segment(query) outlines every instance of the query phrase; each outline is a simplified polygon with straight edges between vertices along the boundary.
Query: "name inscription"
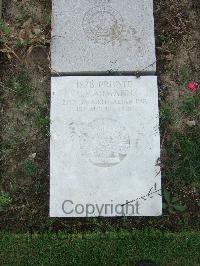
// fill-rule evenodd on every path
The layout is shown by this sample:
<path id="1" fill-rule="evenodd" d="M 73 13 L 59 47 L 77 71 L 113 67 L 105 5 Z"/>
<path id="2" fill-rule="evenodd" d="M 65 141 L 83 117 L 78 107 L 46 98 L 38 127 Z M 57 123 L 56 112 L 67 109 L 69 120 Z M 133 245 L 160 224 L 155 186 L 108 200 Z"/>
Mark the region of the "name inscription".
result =
<path id="1" fill-rule="evenodd" d="M 63 98 L 62 104 L 71 110 L 79 112 L 86 111 L 110 111 L 114 110 L 119 111 L 133 111 L 136 105 L 147 104 L 148 100 L 145 98 L 139 96 L 137 91 L 133 84 L 133 81 L 106 81 L 86 80 L 84 81 L 76 81 L 76 84 L 70 89 L 66 89 L 66 96 L 64 100 Z"/>

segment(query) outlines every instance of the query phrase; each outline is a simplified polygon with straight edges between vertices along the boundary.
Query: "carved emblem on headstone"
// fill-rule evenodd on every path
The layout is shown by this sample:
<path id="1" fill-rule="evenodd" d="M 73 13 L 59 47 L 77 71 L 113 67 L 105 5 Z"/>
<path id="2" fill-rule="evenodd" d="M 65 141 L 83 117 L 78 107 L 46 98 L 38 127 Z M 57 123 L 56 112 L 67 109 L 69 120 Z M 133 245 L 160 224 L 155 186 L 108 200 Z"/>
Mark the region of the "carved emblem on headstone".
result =
<path id="1" fill-rule="evenodd" d="M 130 138 L 128 133 L 125 127 L 121 125 L 118 121 L 111 119 L 96 119 L 89 123 L 71 123 L 70 126 L 71 133 L 73 138 L 78 137 L 80 148 L 81 153 L 84 157 L 88 158 L 91 163 L 97 166 L 102 167 L 110 167 L 120 163 L 127 155 L 129 151 L 130 147 Z"/>
<path id="2" fill-rule="evenodd" d="M 97 43 L 105 44 L 113 41 L 118 39 L 121 35 L 123 30 L 123 19 L 119 12 L 111 7 L 106 5 L 99 5 L 92 8 L 87 12 L 86 12 L 82 23 L 83 29 L 85 33 L 90 40 L 92 40 Z"/>

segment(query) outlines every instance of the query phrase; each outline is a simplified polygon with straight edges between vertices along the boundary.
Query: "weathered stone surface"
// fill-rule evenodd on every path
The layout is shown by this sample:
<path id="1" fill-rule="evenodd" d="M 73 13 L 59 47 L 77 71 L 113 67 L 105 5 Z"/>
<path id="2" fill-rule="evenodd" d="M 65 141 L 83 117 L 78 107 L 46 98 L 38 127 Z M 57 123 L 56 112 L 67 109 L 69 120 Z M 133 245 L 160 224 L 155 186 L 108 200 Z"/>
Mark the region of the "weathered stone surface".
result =
<path id="1" fill-rule="evenodd" d="M 154 216 L 161 215 L 162 209 L 162 199 L 160 195 L 161 180 L 160 171 L 158 164 L 160 155 L 158 100 L 157 78 L 152 76 L 138 78 L 131 76 L 95 76 L 75 77 L 58 77 L 52 78 L 51 121 L 51 165 L 50 170 L 51 178 L 50 201 L 50 216 L 55 217 L 115 216 L 123 215 L 130 216 Z M 132 205 L 126 204 L 123 210 L 121 205 L 132 201 Z"/>
<path id="2" fill-rule="evenodd" d="M 156 68 L 154 30 L 153 5 L 153 0 L 75 0 L 53 0 L 52 37 L 52 73 L 60 72 L 65 73 L 101 72 L 112 71 L 125 72 L 142 71 L 155 72 Z"/>

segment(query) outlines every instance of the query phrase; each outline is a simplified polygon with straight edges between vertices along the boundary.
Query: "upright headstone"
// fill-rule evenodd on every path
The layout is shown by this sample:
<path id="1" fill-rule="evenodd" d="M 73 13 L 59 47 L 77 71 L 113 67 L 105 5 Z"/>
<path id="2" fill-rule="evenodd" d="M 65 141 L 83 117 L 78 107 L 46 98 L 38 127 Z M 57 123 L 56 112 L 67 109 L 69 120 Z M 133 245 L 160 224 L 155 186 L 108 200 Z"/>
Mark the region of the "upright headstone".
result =
<path id="1" fill-rule="evenodd" d="M 155 72 L 156 70 L 154 27 L 153 10 L 153 0 L 58 0 L 53 0 L 52 37 L 52 73 L 63 73 L 67 74 L 76 73 L 94 73 L 114 71 L 121 72 L 132 72 L 136 71 Z"/>
<path id="2" fill-rule="evenodd" d="M 51 167 L 50 216 L 55 217 L 115 216 L 159 216 L 162 212 L 162 199 L 160 195 L 161 181 L 159 163 L 160 151 L 158 97 L 157 78 L 153 76 L 136 78 L 132 76 L 70 76 L 66 77 L 52 77 L 51 127 Z"/>

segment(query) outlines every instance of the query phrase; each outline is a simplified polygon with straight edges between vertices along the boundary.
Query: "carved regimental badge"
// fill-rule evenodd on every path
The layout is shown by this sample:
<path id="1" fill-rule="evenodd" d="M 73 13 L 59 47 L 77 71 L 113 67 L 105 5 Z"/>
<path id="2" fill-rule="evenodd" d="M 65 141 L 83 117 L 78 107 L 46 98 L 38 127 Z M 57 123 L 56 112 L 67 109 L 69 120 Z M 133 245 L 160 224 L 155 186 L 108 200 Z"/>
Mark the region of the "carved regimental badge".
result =
<path id="1" fill-rule="evenodd" d="M 119 164 L 127 155 L 129 151 L 130 147 L 130 140 L 129 135 L 125 127 L 121 125 L 118 121 L 111 119 L 97 119 L 87 124 L 85 123 L 74 123 L 74 122 L 70 124 L 70 130 L 73 138 L 76 137 L 79 141 L 81 154 L 89 160 L 93 164 L 100 167 L 110 167 Z"/>
<path id="2" fill-rule="evenodd" d="M 101 6 L 96 6 L 92 8 L 87 12 L 86 13 L 83 19 L 82 25 L 85 33 L 89 39 L 97 43 L 105 44 L 113 41 L 118 39 L 121 35 L 123 30 L 123 19 L 119 12 L 109 6 L 105 5 Z"/>

